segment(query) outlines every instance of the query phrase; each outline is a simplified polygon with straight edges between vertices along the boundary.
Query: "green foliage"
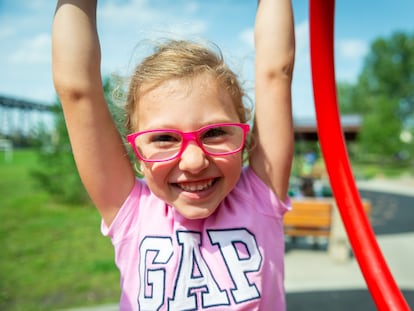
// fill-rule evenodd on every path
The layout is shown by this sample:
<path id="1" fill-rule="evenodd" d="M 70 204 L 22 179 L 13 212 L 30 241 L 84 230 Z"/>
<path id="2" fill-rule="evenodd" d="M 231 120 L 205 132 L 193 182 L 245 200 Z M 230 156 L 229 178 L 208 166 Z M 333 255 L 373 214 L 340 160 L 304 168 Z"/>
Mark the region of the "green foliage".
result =
<path id="1" fill-rule="evenodd" d="M 40 136 L 41 146 L 39 149 L 39 164 L 36 168 L 32 170 L 32 174 L 44 190 L 50 194 L 59 202 L 78 204 L 89 202 L 89 198 L 83 186 L 76 168 L 61 105 L 58 98 L 54 106 L 55 120 L 55 130 L 49 141 L 45 140 L 45 136 Z M 114 81 L 106 77 L 103 84 L 106 99 L 110 110 L 122 136 L 125 134 L 124 125 L 124 114 L 123 109 L 116 105 L 112 99 L 112 93 L 114 89 Z"/>
<path id="2" fill-rule="evenodd" d="M 61 107 L 58 102 L 54 107 L 55 118 L 56 122 L 55 131 L 51 141 L 40 148 L 39 155 L 39 165 L 32 170 L 32 175 L 46 191 L 54 197 L 57 201 L 62 202 L 78 204 L 88 202 L 88 197 L 83 187 L 77 172 L 71 149 L 67 130 L 65 124 Z"/>
<path id="3" fill-rule="evenodd" d="M 401 159 L 401 155 L 405 154 L 405 160 L 414 160 L 414 144 L 400 139 L 401 134 L 404 130 L 413 133 L 414 127 L 414 34 L 396 33 L 389 38 L 378 38 L 372 43 L 370 52 L 365 59 L 363 68 L 355 85 L 343 83 L 338 83 L 338 94 L 340 101 L 340 105 L 342 113 L 357 113 L 363 116 L 362 130 L 358 142 L 360 146 L 361 155 L 375 156 L 378 162 L 389 161 L 393 159 Z"/>
<path id="4" fill-rule="evenodd" d="M 399 138 L 402 128 L 402 123 L 395 115 L 395 104 L 392 103 L 392 99 L 385 98 L 377 96 L 376 101 L 377 109 L 381 113 L 370 113 L 364 116 L 363 130 L 360 135 L 360 138 L 363 143 L 362 152 L 372 153 L 378 155 L 378 159 L 383 161 L 399 153 L 404 146 L 403 145 Z"/>
<path id="5" fill-rule="evenodd" d="M 104 79 L 103 86 L 105 97 L 107 103 L 118 130 L 122 138 L 126 137 L 125 118 L 125 111 L 123 107 L 125 100 L 125 91 L 121 87 L 122 82 L 120 77 L 115 76 L 111 76 Z"/>
<path id="6" fill-rule="evenodd" d="M 99 235 L 100 218 L 98 213 L 87 205 L 60 204 L 55 202 L 46 191 L 38 190 L 28 172 L 38 165 L 37 154 L 31 150 L 14 150 L 12 162 L 0 161 L 0 218 L 2 222 L 0 229 L 0 241 L 2 248 L 0 255 L 0 310 L 17 311 L 56 310 L 79 306 L 104 304 L 116 302 L 119 298 L 119 274 L 113 261 L 113 249 L 109 240 Z M 3 155 L 0 151 L 0 159 L 3 160 Z"/>
<path id="7" fill-rule="evenodd" d="M 352 114 L 357 112 L 360 113 L 364 113 L 363 108 L 365 107 L 360 107 L 357 94 L 357 90 L 355 86 L 349 83 L 343 82 L 338 82 L 337 85 L 337 93 L 338 95 L 341 112 L 345 114 Z"/>
<path id="8" fill-rule="evenodd" d="M 53 196 L 60 202 L 81 203 L 87 201 L 87 195 L 83 188 L 78 174 L 76 168 L 72 154 L 67 131 L 63 117 L 63 113 L 60 105 L 58 102 L 54 107 L 56 125 L 54 134 L 51 140 L 42 146 L 39 153 L 39 165 L 32 170 L 32 175 L 46 191 Z"/>

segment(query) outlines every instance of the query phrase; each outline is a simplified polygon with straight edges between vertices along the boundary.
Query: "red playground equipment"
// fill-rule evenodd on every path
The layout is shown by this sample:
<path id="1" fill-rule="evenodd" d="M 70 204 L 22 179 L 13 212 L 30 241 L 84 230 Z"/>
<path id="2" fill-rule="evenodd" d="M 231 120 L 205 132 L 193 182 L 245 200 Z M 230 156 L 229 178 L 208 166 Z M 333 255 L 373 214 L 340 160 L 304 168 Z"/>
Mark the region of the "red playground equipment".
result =
<path id="1" fill-rule="evenodd" d="M 334 14 L 335 0 L 310 0 L 310 42 L 312 75 L 318 134 L 332 189 L 354 253 L 373 299 L 378 309 L 384 311 L 394 310 L 398 311 L 411 310 L 396 284 L 379 247 L 373 230 L 364 211 L 361 199 L 352 174 L 340 122 L 339 111 L 337 102 L 334 67 Z"/>

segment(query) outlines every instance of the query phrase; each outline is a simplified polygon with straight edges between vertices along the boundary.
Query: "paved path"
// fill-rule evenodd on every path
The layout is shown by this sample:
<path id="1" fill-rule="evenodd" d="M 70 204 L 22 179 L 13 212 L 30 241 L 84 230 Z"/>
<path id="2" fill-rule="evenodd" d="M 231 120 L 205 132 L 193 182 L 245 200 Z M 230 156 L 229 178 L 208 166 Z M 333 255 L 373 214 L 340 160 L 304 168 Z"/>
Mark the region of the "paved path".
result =
<path id="1" fill-rule="evenodd" d="M 285 284 L 287 292 L 296 292 L 318 290 L 330 290 L 365 289 L 366 285 L 356 260 L 352 259 L 344 263 L 340 263 L 336 262 L 330 258 L 325 250 L 291 250 L 285 255 L 286 273 L 286 280 Z M 390 269 L 398 285 L 402 288 L 414 291 L 414 271 L 413 267 L 414 257 L 414 233 L 380 236 L 377 240 Z"/>
<path id="2" fill-rule="evenodd" d="M 344 263 L 340 263 L 333 261 L 325 250 L 309 250 L 299 248 L 288 251 L 285 256 L 286 270 L 286 286 L 288 311 L 314 310 L 359 311 L 373 311 L 377 310 L 365 282 L 357 262 L 354 258 Z M 379 246 L 390 270 L 397 284 L 401 290 L 410 307 L 414 310 L 414 271 L 413 267 L 414 259 L 414 181 L 411 177 L 406 179 L 365 181 L 357 183 L 362 197 L 369 199 L 372 203 L 371 223 L 375 232 Z"/>
<path id="3" fill-rule="evenodd" d="M 409 176 L 403 177 L 396 179 L 380 179 L 380 178 L 372 180 L 366 181 L 358 181 L 357 184 L 358 189 L 363 190 L 367 190 L 386 193 L 398 194 L 408 196 L 414 196 L 414 178 Z"/>
<path id="4" fill-rule="evenodd" d="M 338 263 L 331 259 L 323 245 L 321 250 L 303 247 L 292 248 L 287 251 L 285 257 L 286 273 L 287 311 L 315 310 L 356 311 L 375 311 L 376 307 L 370 295 L 356 260 L 351 257 L 346 263 Z M 373 204 L 373 218 L 372 223 L 381 251 L 396 282 L 401 289 L 410 307 L 414 310 L 414 179 L 400 179 L 394 181 L 378 180 L 357 183 L 363 197 L 371 200 Z M 118 310 L 116 305 L 107 305 L 93 308 L 65 310 L 68 311 L 114 311 Z"/>

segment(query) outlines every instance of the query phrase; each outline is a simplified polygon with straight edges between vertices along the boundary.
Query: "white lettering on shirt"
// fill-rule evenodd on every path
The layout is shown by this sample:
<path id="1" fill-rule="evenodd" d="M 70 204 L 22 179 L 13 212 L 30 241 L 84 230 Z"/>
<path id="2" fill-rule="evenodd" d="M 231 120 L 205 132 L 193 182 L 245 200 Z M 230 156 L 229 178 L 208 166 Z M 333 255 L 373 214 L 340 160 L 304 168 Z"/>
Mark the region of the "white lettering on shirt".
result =
<path id="1" fill-rule="evenodd" d="M 188 310 L 197 309 L 197 297 L 194 290 L 203 288 L 201 295 L 202 305 L 203 308 L 222 305 L 228 305 L 229 303 L 227 295 L 225 291 L 221 291 L 202 256 L 200 252 L 201 238 L 200 233 L 185 231 L 177 231 L 177 238 L 178 242 L 181 246 L 181 260 L 178 275 L 176 280 L 173 298 L 169 300 L 169 308 L 172 310 Z"/>
<path id="2" fill-rule="evenodd" d="M 140 276 L 140 288 L 138 300 L 140 306 L 140 310 L 157 310 L 164 304 L 165 288 L 165 281 L 166 269 L 165 265 L 170 259 L 173 253 L 173 250 L 171 238 L 167 237 L 145 237 L 141 243 L 140 248 L 140 255 L 141 253 L 139 270 Z M 152 260 L 150 256 L 152 253 Z"/>
<path id="3" fill-rule="evenodd" d="M 236 288 L 231 290 L 234 300 L 238 303 L 254 299 L 259 298 L 260 294 L 257 288 L 254 284 L 250 284 L 246 274 L 249 272 L 258 272 L 261 266 L 262 258 L 255 239 L 253 235 L 245 229 L 239 229 L 235 230 L 208 231 L 212 244 L 218 244 Z M 241 246 L 242 251 L 238 251 L 237 245 Z"/>
<path id="4" fill-rule="evenodd" d="M 201 233 L 193 231 L 176 231 L 177 246 L 180 245 L 179 266 L 174 281 L 174 289 L 172 295 L 166 302 L 165 284 L 168 264 L 173 254 L 173 244 L 172 237 L 164 237 L 148 236 L 143 239 L 140 246 L 140 288 L 138 296 L 138 302 L 141 310 L 159 310 L 167 302 L 169 310 L 195 310 L 201 307 L 204 308 L 230 305 L 229 295 L 231 294 L 236 304 L 260 298 L 259 288 L 248 277 L 248 273 L 260 271 L 262 263 L 262 256 L 256 242 L 254 235 L 246 229 L 214 230 L 207 230 L 210 241 L 202 241 Z M 201 250 L 202 245 L 206 246 L 207 243 L 218 248 L 224 263 L 223 268 L 217 271 L 210 266 L 203 256 Z M 229 285 L 219 284 L 214 274 L 228 274 L 234 284 L 230 288 L 222 288 Z M 216 262 L 213 268 L 217 268 Z"/>

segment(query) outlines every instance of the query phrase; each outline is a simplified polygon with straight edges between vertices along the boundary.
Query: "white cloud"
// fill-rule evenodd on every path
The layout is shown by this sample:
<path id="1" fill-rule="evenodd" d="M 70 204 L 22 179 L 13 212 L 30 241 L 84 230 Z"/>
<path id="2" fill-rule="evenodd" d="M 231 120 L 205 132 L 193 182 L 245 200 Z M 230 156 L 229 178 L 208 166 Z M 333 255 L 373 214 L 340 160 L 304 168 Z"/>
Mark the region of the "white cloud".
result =
<path id="1" fill-rule="evenodd" d="M 49 33 L 42 33 L 24 42 L 21 46 L 10 58 L 11 62 L 16 63 L 22 64 L 23 63 L 27 64 L 28 63 L 32 64 L 39 63 L 50 63 L 51 59 L 51 37 Z"/>
<path id="2" fill-rule="evenodd" d="M 192 20 L 194 21 L 183 23 L 176 23 L 172 25 L 166 26 L 164 27 L 174 34 L 178 35 L 179 36 L 187 36 L 198 35 L 205 32 L 207 28 L 207 24 L 204 22 L 200 20 Z"/>
<path id="3" fill-rule="evenodd" d="M 253 48 L 254 46 L 254 30 L 253 28 L 249 28 L 244 30 L 239 34 L 239 37 L 243 43 L 247 44 L 249 47 Z"/>
<path id="4" fill-rule="evenodd" d="M 5 28 L 0 28 L 0 40 L 6 39 L 12 37 L 15 33 L 15 29 L 10 27 L 3 27 Z"/>
<path id="5" fill-rule="evenodd" d="M 343 39 L 338 42 L 337 46 L 339 55 L 347 59 L 354 60 L 359 60 L 363 58 L 369 50 L 368 45 L 365 41 L 354 39 Z"/>
<path id="6" fill-rule="evenodd" d="M 341 39 L 336 43 L 335 50 L 335 54 L 336 76 L 337 80 L 341 81 L 345 81 L 351 83 L 355 83 L 361 70 L 363 64 L 363 60 L 365 56 L 369 51 L 369 47 L 365 40 L 351 39 Z"/>
<path id="7" fill-rule="evenodd" d="M 111 27 L 115 27 L 114 32 L 118 28 L 123 31 L 126 29 L 133 32 L 157 33 L 172 34 L 182 36 L 200 34 L 206 32 L 209 24 L 203 20 L 194 18 L 199 11 L 199 6 L 197 2 L 183 2 L 183 5 L 178 5 L 175 3 L 169 7 L 161 9 L 154 6 L 147 0 L 135 0 L 120 4 L 112 1 L 108 2 L 99 9 L 99 19 L 102 23 Z"/>
<path id="8" fill-rule="evenodd" d="M 130 1 L 120 4 L 113 1 L 108 1 L 103 5 L 98 7 L 98 20 L 101 19 L 109 22 L 113 25 L 123 25 L 130 24 L 131 27 L 139 22 L 140 23 L 148 22 L 157 18 L 157 12 L 151 9 L 147 4 L 148 0 L 137 0 L 133 1 Z"/>
<path id="9" fill-rule="evenodd" d="M 46 4 L 44 0 L 32 0 L 30 1 L 26 1 L 28 2 L 24 4 L 27 6 L 32 10 L 36 11 L 37 10 L 44 10 L 48 5 L 46 1 Z"/>
<path id="10" fill-rule="evenodd" d="M 188 1 L 188 3 L 186 3 L 185 7 L 185 11 L 189 13 L 189 14 L 193 14 L 198 12 L 199 10 L 199 3 L 198 3 L 194 1 Z"/>
<path id="11" fill-rule="evenodd" d="M 315 113 L 313 105 L 313 97 L 311 77 L 310 56 L 309 20 L 306 19 L 295 25 L 295 39 L 296 43 L 295 60 L 295 64 L 292 85 L 292 93 L 293 113 L 295 118 L 306 117 L 313 117 Z"/>
<path id="12" fill-rule="evenodd" d="M 295 26 L 296 53 L 295 62 L 295 66 L 299 67 L 300 66 L 304 65 L 308 65 L 310 60 L 309 49 L 310 44 L 309 33 L 309 20 L 305 20 Z"/>

